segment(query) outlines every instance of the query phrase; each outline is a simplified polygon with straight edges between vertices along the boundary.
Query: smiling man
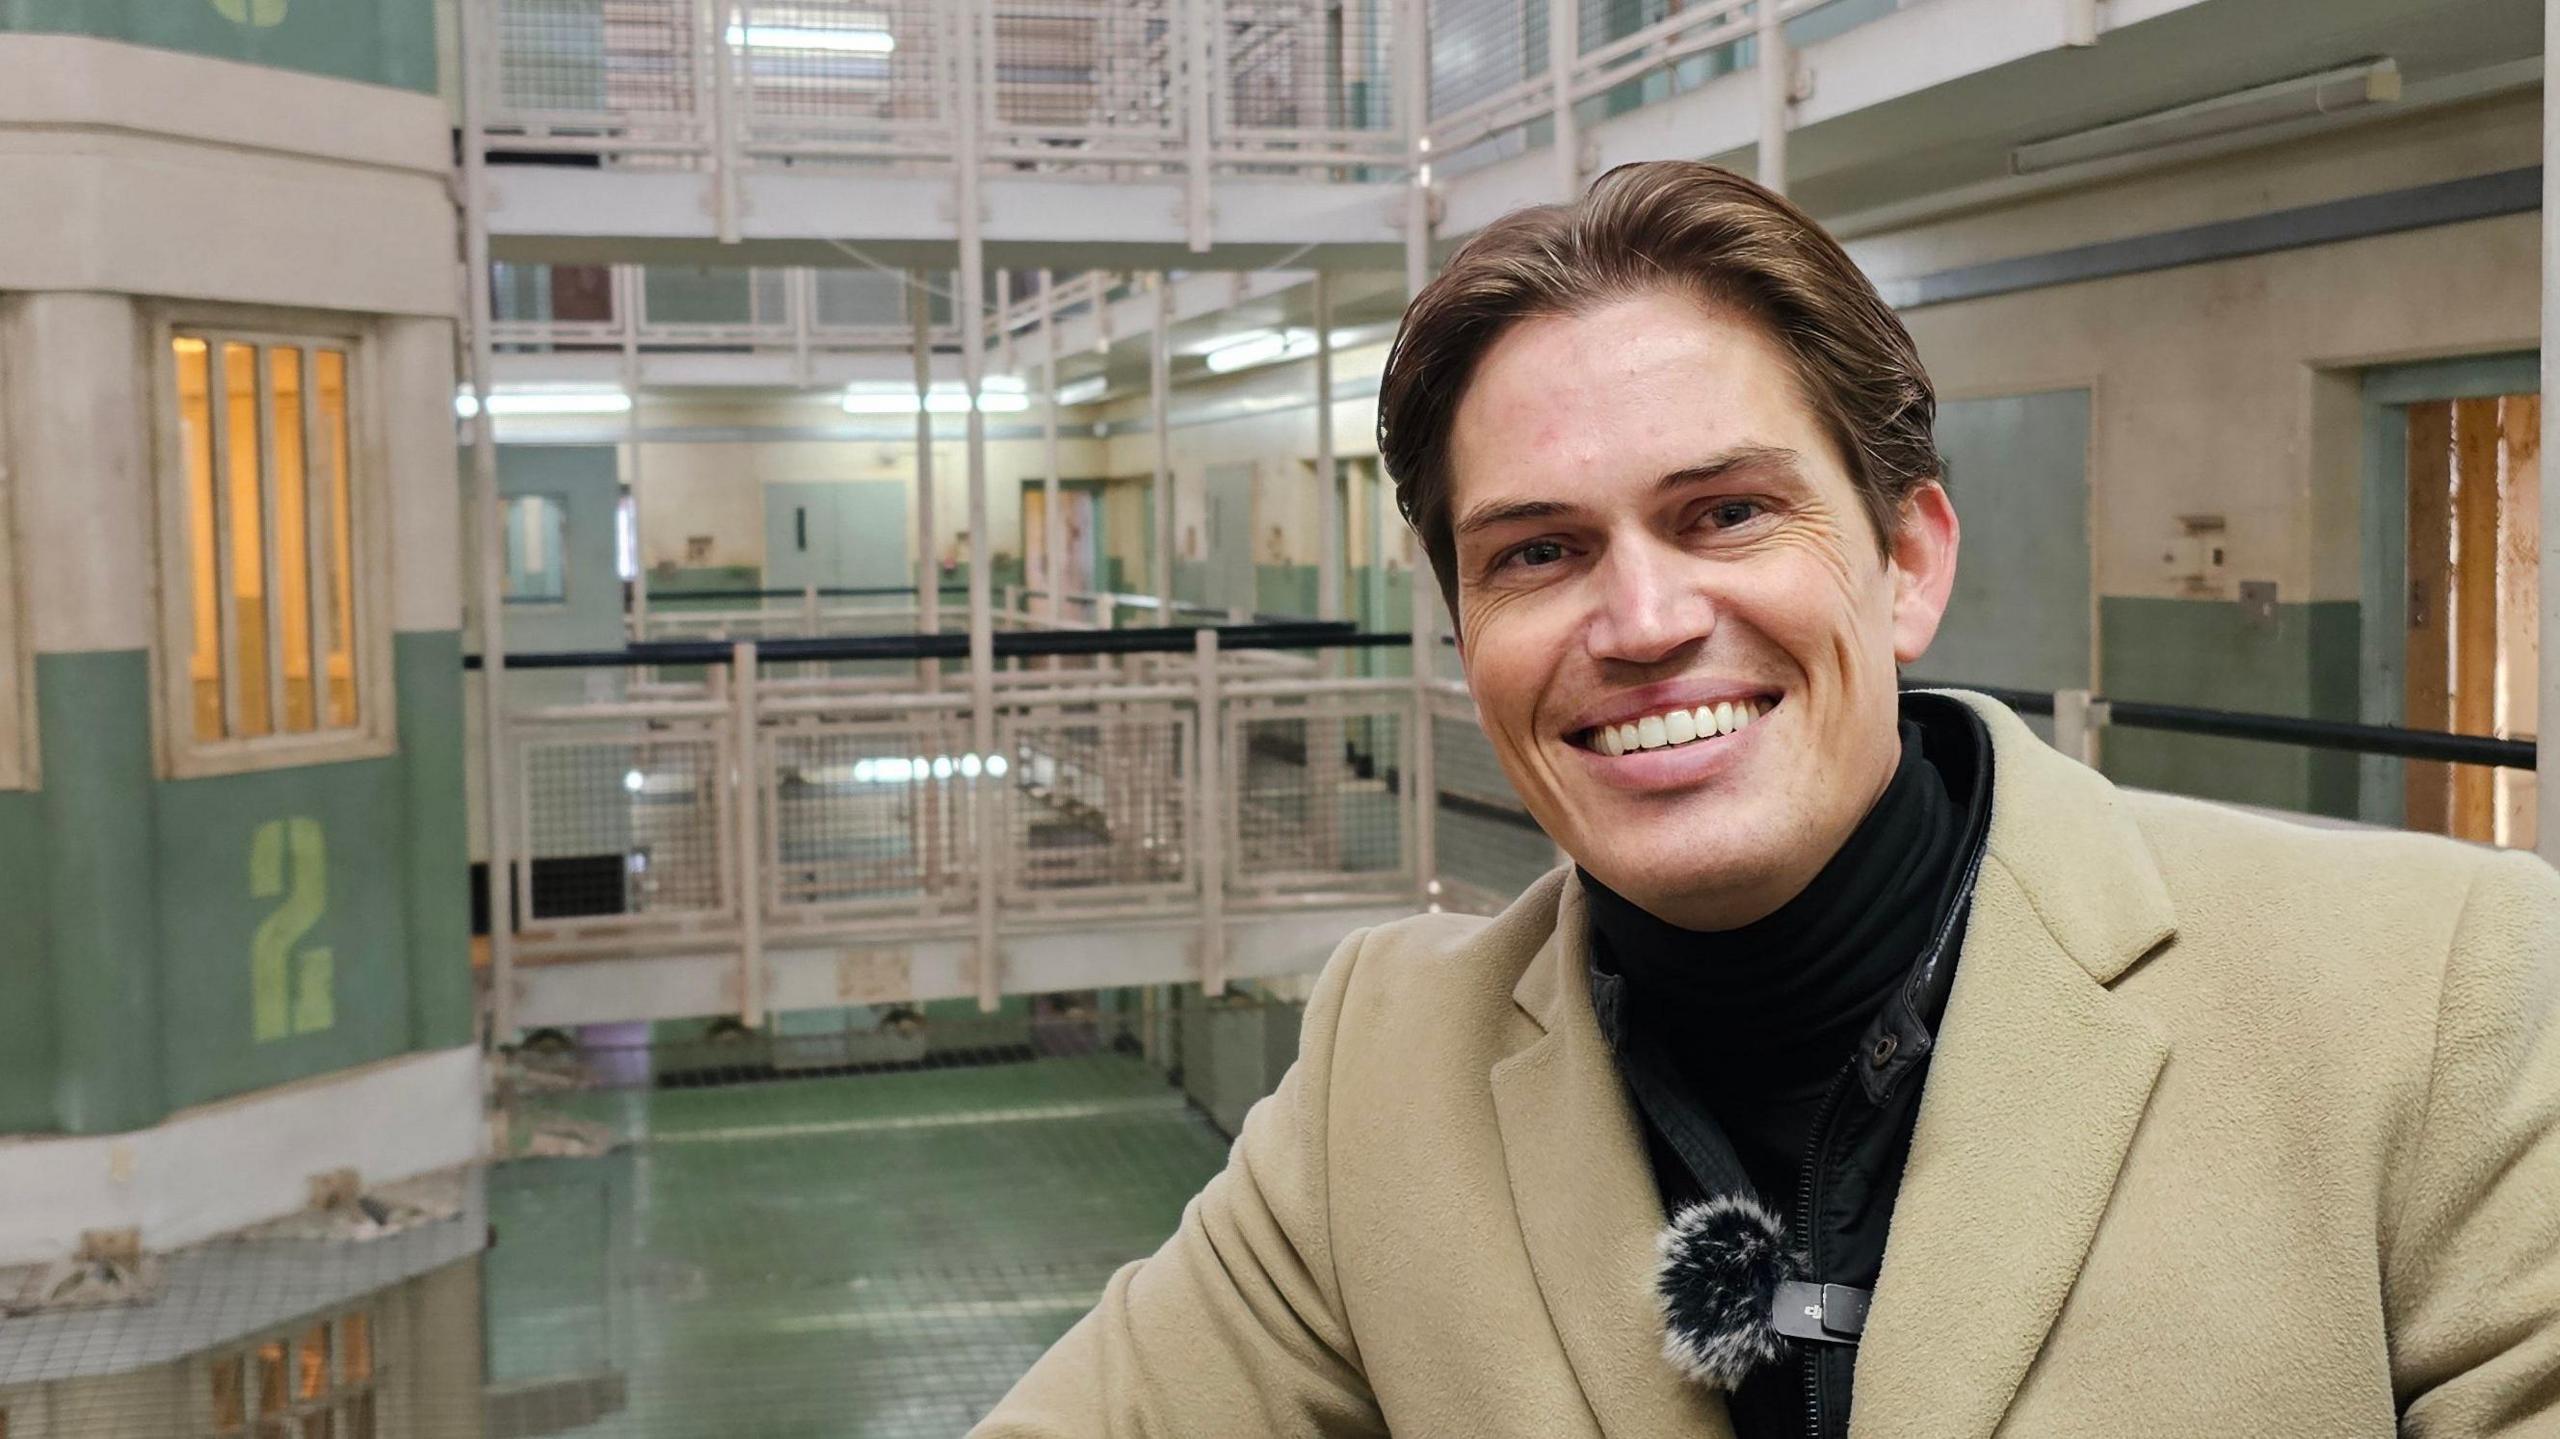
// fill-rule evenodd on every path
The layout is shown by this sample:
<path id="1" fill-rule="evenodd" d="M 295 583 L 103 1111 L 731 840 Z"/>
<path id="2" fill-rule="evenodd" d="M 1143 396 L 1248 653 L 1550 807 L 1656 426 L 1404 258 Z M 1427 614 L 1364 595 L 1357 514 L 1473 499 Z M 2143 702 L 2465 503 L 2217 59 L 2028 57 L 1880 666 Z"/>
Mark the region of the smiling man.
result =
<path id="1" fill-rule="evenodd" d="M 1130 1267 L 980 1429 L 986 1435 L 1959 1436 L 2560 1434 L 2560 882 L 2539 860 L 2418 837 L 2332 834 L 2109 786 L 1978 695 L 1898 693 L 1897 671 L 1927 650 L 1951 591 L 1960 534 L 1931 436 L 1934 395 L 1904 328 L 1833 241 L 1785 201 L 1712 166 L 1663 162 L 1613 170 L 1579 204 L 1514 213 L 1471 240 L 1411 306 L 1381 384 L 1381 450 L 1449 601 L 1480 720 L 1518 794 L 1572 860 L 1491 921 L 1427 916 L 1346 940 L 1309 1003 L 1300 1058 L 1160 1252 Z"/>

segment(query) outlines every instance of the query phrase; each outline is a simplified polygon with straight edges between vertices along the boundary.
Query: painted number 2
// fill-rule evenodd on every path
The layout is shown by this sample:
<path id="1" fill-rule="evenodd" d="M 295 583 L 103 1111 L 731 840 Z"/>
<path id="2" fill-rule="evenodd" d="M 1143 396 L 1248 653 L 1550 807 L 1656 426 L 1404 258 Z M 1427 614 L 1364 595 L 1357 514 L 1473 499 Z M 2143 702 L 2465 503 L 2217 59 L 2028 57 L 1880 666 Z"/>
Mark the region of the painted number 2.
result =
<path id="1" fill-rule="evenodd" d="M 251 967 L 254 1038 L 261 1043 L 326 1030 L 334 1025 L 333 954 L 327 946 L 298 947 L 327 914 L 327 874 L 324 831 L 318 820 L 306 816 L 265 822 L 253 834 L 249 864 L 251 897 L 260 900 L 281 900 L 259 924 L 252 941 Z"/>

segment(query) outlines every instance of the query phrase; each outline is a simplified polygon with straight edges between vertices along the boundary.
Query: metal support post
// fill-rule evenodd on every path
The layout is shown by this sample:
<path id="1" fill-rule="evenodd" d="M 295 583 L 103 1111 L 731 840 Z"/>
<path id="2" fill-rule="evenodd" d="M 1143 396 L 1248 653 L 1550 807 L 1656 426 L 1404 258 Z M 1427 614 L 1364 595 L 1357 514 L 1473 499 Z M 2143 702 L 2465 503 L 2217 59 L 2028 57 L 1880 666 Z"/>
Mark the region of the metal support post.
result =
<path id="1" fill-rule="evenodd" d="M 994 277 L 996 291 L 994 313 L 997 320 L 997 368 L 999 373 L 1012 374 L 1018 371 L 1011 320 L 1013 304 L 1010 270 L 998 269 Z"/>
<path id="2" fill-rule="evenodd" d="M 1431 184 L 1430 143 L 1427 132 L 1428 98 L 1427 0 L 1403 0 L 1397 34 L 1399 69 L 1397 90 L 1406 97 L 1407 149 L 1412 178 L 1408 187 L 1405 223 L 1405 270 L 1408 295 L 1417 294 L 1430 277 L 1431 227 L 1430 188 Z"/>
<path id="3" fill-rule="evenodd" d="M 647 509 L 643 491 L 643 458 L 640 431 L 640 398 L 641 378 L 635 303 L 642 276 L 637 266 L 615 265 L 609 271 L 612 303 L 622 338 L 622 368 L 625 388 L 633 403 L 625 413 L 626 483 L 631 511 L 630 524 L 634 570 L 630 581 L 629 630 L 633 639 L 648 638 L 649 568 L 644 540 Z"/>
<path id="4" fill-rule="evenodd" d="M 751 641 L 734 644 L 731 658 L 730 691 L 733 721 L 732 751 L 734 767 L 736 832 L 731 849 L 736 858 L 740 944 L 738 1006 L 740 1022 L 751 1028 L 761 1026 L 765 1017 L 763 918 L 765 901 L 762 861 L 765 835 L 761 815 L 763 768 L 760 752 L 757 645 Z"/>
<path id="5" fill-rule="evenodd" d="M 1180 69 L 1187 99 L 1186 226 L 1188 247 L 1194 252 L 1205 253 L 1212 245 L 1212 123 L 1214 91 L 1222 68 L 1214 60 L 1217 0 L 1188 0 L 1184 7 L 1185 60 Z"/>
<path id="6" fill-rule="evenodd" d="M 1765 188 L 1782 195 L 1787 189 L 1787 132 L 1793 88 L 1793 58 L 1784 35 L 1779 0 L 1757 0 L 1757 65 L 1759 73 L 1760 118 L 1755 178 Z"/>
<path id="7" fill-rule="evenodd" d="M 930 295 L 924 271 L 915 271 L 908 278 L 913 335 L 913 367 L 916 398 L 916 581 L 919 630 L 926 633 L 939 632 L 937 542 L 932 418 L 929 403 L 932 374 L 932 346 L 930 330 Z M 939 674 L 939 661 L 919 661 L 929 678 Z"/>
<path id="8" fill-rule="evenodd" d="M 510 751 L 505 709 L 506 671 L 503 612 L 503 538 L 491 398 L 493 300 L 491 287 L 485 126 L 482 117 L 492 57 L 483 0 L 461 0 L 457 8 L 457 43 L 462 62 L 461 99 L 464 252 L 468 382 L 477 402 L 471 425 L 473 524 L 476 551 L 477 642 L 482 658 L 483 757 L 491 988 L 491 1045 L 511 1045 L 514 1032 L 514 907 Z"/>
<path id="9" fill-rule="evenodd" d="M 805 389 L 813 385 L 812 348 L 812 327 L 816 302 L 815 271 L 808 267 L 791 267 L 785 270 L 785 300 L 792 329 L 795 384 Z"/>
<path id="10" fill-rule="evenodd" d="M 1333 419 L 1333 371 L 1331 286 L 1328 273 L 1320 269 L 1314 274 L 1313 283 L 1316 479 L 1319 515 L 1319 571 L 1318 618 L 1339 619 L 1343 609 L 1343 519 Z"/>
<path id="11" fill-rule="evenodd" d="M 1552 94 L 1553 159 L 1557 172 L 1560 200 L 1569 203 L 1581 193 L 1580 138 L 1574 110 L 1574 75 L 1580 51 L 1579 0 L 1548 0 L 1549 18 L 1548 56 Z"/>
<path id="12" fill-rule="evenodd" d="M 2542 240 L 2540 386 L 2542 392 L 2540 447 L 2544 469 L 2540 495 L 2539 570 L 2539 638 L 2546 652 L 2560 637 L 2560 476 L 2552 473 L 2560 447 L 2560 230 L 2555 230 L 2555 209 L 2560 207 L 2560 166 L 2546 161 L 2542 171 L 2541 236 Z M 2537 850 L 2544 858 L 2560 866 L 2560 664 L 2545 660 L 2539 668 L 2537 776 Z M 2542 150 L 2546 157 L 2560 156 L 2560 104 L 2552 101 L 2549 71 L 2545 69 Z M 2560 42 L 2560 6 L 2543 6 L 2546 51 Z"/>
<path id="13" fill-rule="evenodd" d="M 2096 769 L 2101 761 L 2100 733 L 2109 721 L 2106 704 L 2086 689 L 2056 691 L 2053 697 L 2053 743 L 2056 750 Z"/>
<path id="14" fill-rule="evenodd" d="M 971 752 L 983 761 L 996 750 L 992 603 L 988 517 L 986 433 L 981 401 L 986 355 L 985 258 L 982 233 L 977 106 L 964 107 L 959 130 L 959 163 L 956 169 L 959 277 L 954 310 L 959 323 L 965 396 L 966 484 L 968 527 L 968 625 L 972 731 Z M 977 993 L 981 1011 L 992 1012 L 999 1006 L 1003 978 L 996 934 L 998 887 L 992 867 L 979 860 L 976 915 Z M 981 856 L 991 847 L 998 830 L 1000 787 L 982 775 L 969 783 L 973 827 Z M 962 60 L 965 74 L 978 74 L 975 27 L 963 27 Z"/>
<path id="15" fill-rule="evenodd" d="M 1040 329 L 1043 355 L 1044 422 L 1043 427 L 1044 455 L 1043 493 L 1044 503 L 1044 573 L 1039 579 L 1047 595 L 1047 617 L 1052 628 L 1063 626 L 1064 609 L 1063 586 L 1065 567 L 1063 554 L 1065 530 L 1062 509 L 1055 318 L 1054 273 L 1044 268 L 1040 273 L 1041 293 Z"/>
<path id="16" fill-rule="evenodd" d="M 744 45 L 732 46 L 727 23 L 737 11 L 730 2 L 702 6 L 710 32 L 707 38 L 712 69 L 709 97 L 713 130 L 711 156 L 716 234 L 722 245 L 739 242 L 737 169 L 739 156 L 734 88 L 737 59 Z"/>
<path id="17" fill-rule="evenodd" d="M 1206 624 L 1194 633 L 1197 685 L 1193 795 L 1197 840 L 1195 851 L 1202 912 L 1198 973 L 1204 995 L 1215 996 L 1224 993 L 1226 964 L 1224 836 L 1227 804 L 1220 759 L 1222 732 L 1218 631 Z"/>
<path id="18" fill-rule="evenodd" d="M 1157 609 L 1154 624 L 1172 624 L 1173 562 L 1175 531 L 1175 512 L 1169 430 L 1169 337 L 1171 322 L 1171 288 L 1161 271 L 1153 277 L 1155 292 L 1155 321 L 1150 337 L 1150 414 L 1153 445 L 1152 520 L 1156 539 L 1152 580 Z"/>

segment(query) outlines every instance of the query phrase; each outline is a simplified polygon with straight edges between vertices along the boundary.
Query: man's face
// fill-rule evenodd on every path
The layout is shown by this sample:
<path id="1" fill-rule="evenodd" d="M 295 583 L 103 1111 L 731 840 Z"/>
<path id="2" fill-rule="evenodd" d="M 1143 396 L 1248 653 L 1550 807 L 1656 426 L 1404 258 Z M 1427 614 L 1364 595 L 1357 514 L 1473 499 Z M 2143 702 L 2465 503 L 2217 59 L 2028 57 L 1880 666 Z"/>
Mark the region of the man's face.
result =
<path id="1" fill-rule="evenodd" d="M 1896 665 L 1917 659 L 1933 636 L 1953 580 L 1957 522 L 1938 485 L 1921 486 L 1884 553 L 1848 473 L 1778 346 L 1757 324 L 1670 292 L 1637 296 L 1579 315 L 1525 320 L 1501 336 L 1481 359 L 1453 419 L 1450 456 L 1462 657 L 1482 722 L 1515 789 L 1554 839 L 1598 879 L 1665 920 L 1696 929 L 1731 928 L 1768 914 L 1807 885 L 1873 805 L 1899 760 Z"/>

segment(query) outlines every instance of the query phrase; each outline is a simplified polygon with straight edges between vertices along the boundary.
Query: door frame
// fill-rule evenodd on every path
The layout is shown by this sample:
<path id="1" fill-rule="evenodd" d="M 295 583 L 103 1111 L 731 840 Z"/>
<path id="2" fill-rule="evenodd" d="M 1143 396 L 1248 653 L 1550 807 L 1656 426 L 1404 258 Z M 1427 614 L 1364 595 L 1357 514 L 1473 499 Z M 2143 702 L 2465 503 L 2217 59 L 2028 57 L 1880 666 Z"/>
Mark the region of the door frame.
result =
<path id="1" fill-rule="evenodd" d="M 2540 351 L 2521 350 L 2366 368 L 2361 373 L 2361 483 L 2359 631 L 2359 718 L 2365 723 L 2398 726 L 2406 720 L 2407 560 L 2407 411 L 2414 404 L 2540 392 Z M 2403 763 L 2394 757 L 2365 755 L 2358 758 L 2357 817 L 2364 822 L 2398 829 L 2406 821 Z"/>

